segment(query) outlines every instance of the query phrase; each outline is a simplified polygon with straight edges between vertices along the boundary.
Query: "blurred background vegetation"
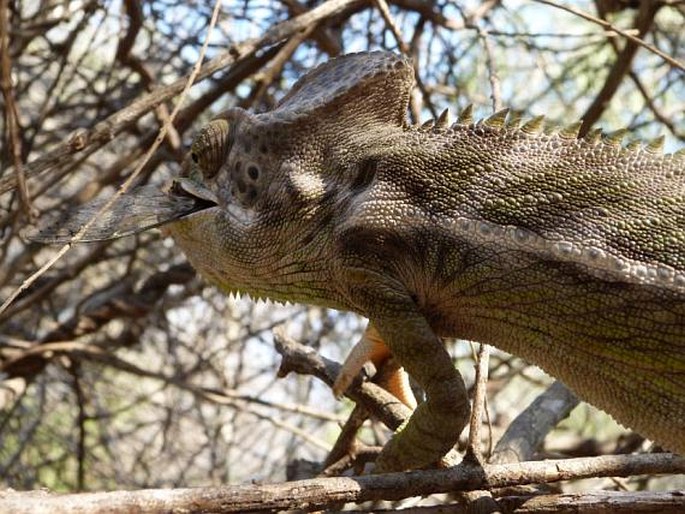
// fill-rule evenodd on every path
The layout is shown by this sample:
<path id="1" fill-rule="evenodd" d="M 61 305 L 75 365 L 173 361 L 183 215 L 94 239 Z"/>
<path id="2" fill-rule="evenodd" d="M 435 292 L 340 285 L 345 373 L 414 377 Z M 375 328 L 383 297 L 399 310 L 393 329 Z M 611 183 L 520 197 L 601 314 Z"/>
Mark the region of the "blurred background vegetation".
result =
<path id="1" fill-rule="evenodd" d="M 353 315 L 314 307 L 277 305 L 224 296 L 198 278 L 173 243 L 154 230 L 133 237 L 75 247 L 0 314 L 0 487 L 23 489 L 46 487 L 63 491 L 198 485 L 285 478 L 288 465 L 299 460 L 322 462 L 353 404 L 334 400 L 328 387 L 309 377 L 275 378 L 280 359 L 273 347 L 271 328 L 284 324 L 290 336 L 341 362 L 366 322 Z M 224 0 L 206 57 L 232 56 L 233 62 L 195 85 L 163 144 L 143 170 L 138 183 L 160 184 L 176 174 L 194 132 L 215 114 L 233 105 L 260 111 L 271 109 L 306 70 L 340 53 L 384 48 L 412 55 L 420 82 L 408 114 L 413 122 L 423 121 L 449 107 L 455 113 L 470 103 L 480 118 L 505 105 L 528 116 L 544 114 L 552 125 L 584 119 L 584 128 L 629 129 L 632 137 L 647 140 L 663 133 L 668 152 L 685 146 L 685 74 L 654 53 L 629 42 L 614 31 L 543 2 L 507 0 L 388 0 L 389 18 L 381 13 L 385 2 L 348 0 L 330 16 L 281 42 L 243 53 L 240 45 L 323 3 L 315 0 Z M 36 219 L 114 192 L 140 161 L 177 99 L 155 102 L 163 88 L 188 74 L 199 55 L 214 4 L 202 1 L 146 0 L 2 0 L 2 135 L 0 183 L 0 302 L 4 300 L 57 250 L 22 239 L 21 230 Z M 566 3 L 637 36 L 670 57 L 685 59 L 685 1 L 594 0 Z M 546 440 L 536 457 L 589 455 L 650 449 L 650 443 L 623 430 L 605 415 L 582 403 Z M 553 380 L 515 357 L 496 352 L 491 359 L 488 404 L 491 431 L 483 430 L 487 449 L 525 406 Z M 451 352 L 469 384 L 473 383 L 473 349 L 468 342 L 450 341 Z M 598 482 L 601 487 L 657 488 L 655 479 Z M 388 433 L 374 422 L 362 434 L 367 444 L 382 444 Z M 127 109 L 137 101 L 145 104 L 134 115 Z"/>

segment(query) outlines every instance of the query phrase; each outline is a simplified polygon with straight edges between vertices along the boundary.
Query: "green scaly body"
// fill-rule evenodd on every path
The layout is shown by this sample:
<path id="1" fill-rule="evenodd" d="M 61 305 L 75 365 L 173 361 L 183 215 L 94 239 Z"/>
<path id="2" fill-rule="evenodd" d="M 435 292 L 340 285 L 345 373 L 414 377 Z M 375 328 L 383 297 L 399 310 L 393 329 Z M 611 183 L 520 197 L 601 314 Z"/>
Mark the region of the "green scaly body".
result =
<path id="1" fill-rule="evenodd" d="M 331 61 L 306 75 L 273 112 L 255 115 L 233 108 L 204 129 L 193 144 L 193 175 L 179 182 L 185 192 L 217 203 L 170 225 L 171 233 L 200 273 L 226 290 L 355 311 L 368 318 L 397 359 L 424 388 L 428 398 L 381 453 L 380 470 L 408 469 L 436 461 L 453 445 L 466 422 L 469 409 L 464 385 L 439 339 L 444 335 L 492 344 L 535 363 L 623 423 L 675 451 L 685 452 L 685 158 L 681 155 L 662 155 L 658 148 L 627 149 L 606 138 L 577 139 L 572 127 L 555 135 L 541 134 L 539 119 L 522 126 L 505 122 L 504 112 L 475 125 L 467 116 L 451 127 L 443 117 L 429 127 L 409 127 L 404 117 L 413 80 L 411 66 L 400 56 L 379 52 L 350 55 Z"/>

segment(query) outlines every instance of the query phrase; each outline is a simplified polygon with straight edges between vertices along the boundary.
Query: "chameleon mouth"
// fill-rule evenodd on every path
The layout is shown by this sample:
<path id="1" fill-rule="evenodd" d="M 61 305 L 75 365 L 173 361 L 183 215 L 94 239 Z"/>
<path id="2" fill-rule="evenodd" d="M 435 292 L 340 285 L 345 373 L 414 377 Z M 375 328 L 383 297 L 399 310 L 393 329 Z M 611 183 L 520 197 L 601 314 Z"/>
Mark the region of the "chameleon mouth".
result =
<path id="1" fill-rule="evenodd" d="M 234 222 L 245 226 L 254 221 L 255 214 L 253 210 L 249 209 L 245 209 L 231 202 L 220 204 L 215 193 L 201 184 L 186 177 L 182 177 L 173 180 L 168 190 L 168 194 L 175 199 L 186 201 L 191 200 L 191 205 L 178 215 L 176 219 L 189 217 L 199 212 L 214 208 L 219 209 Z"/>
<path id="2" fill-rule="evenodd" d="M 218 207 L 218 201 L 213 192 L 199 184 L 187 178 L 178 178 L 174 179 L 169 189 L 169 194 L 173 196 L 191 199 L 193 203 L 192 207 L 182 214 L 183 217 L 214 207 Z"/>

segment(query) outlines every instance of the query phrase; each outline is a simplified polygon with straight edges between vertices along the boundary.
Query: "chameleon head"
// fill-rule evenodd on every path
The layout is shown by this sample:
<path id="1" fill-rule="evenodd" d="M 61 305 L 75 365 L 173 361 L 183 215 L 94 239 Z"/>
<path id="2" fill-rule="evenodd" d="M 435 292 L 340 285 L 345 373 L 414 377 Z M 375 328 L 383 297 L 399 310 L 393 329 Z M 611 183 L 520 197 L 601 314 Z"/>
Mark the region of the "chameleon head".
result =
<path id="1" fill-rule="evenodd" d="M 298 270 L 293 268 L 304 247 L 323 236 L 313 228 L 322 228 L 302 221 L 315 215 L 322 208 L 323 182 L 316 173 L 304 170 L 297 156 L 288 151 L 287 131 L 241 109 L 229 110 L 210 122 L 197 134 L 191 148 L 184 176 L 175 180 L 171 193 L 205 200 L 209 207 L 184 217 L 169 226 L 169 231 L 194 266 L 205 278 L 227 291 L 248 293 L 280 300 L 295 300 L 293 289 L 296 285 Z M 292 275 L 292 284 L 287 280 Z"/>
<path id="2" fill-rule="evenodd" d="M 209 280 L 227 291 L 241 291 L 278 300 L 331 304 L 331 298 L 321 298 L 318 291 L 331 290 L 315 282 L 331 282 L 326 272 L 330 259 L 330 231 L 362 184 L 369 183 L 369 166 L 359 165 L 360 155 L 367 153 L 371 143 L 368 136 L 377 126 L 384 135 L 391 127 L 399 131 L 404 126 L 409 94 L 413 80 L 413 69 L 407 60 L 386 52 L 368 54 L 352 54 L 323 64 L 299 80 L 274 110 L 260 114 L 252 114 L 238 108 L 231 109 L 214 119 L 198 133 L 191 149 L 187 176 L 177 180 L 174 189 L 177 193 L 212 202 L 214 206 L 195 212 L 170 225 L 169 230 L 197 270 Z M 366 131 L 349 130 L 361 116 L 365 118 Z"/>

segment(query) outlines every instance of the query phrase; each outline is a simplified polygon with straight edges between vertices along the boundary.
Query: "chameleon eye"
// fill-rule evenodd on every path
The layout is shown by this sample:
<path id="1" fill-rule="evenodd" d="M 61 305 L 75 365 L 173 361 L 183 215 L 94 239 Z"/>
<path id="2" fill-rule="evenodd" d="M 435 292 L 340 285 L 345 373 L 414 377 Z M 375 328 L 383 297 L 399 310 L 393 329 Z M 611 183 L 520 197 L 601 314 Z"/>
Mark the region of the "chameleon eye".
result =
<path id="1" fill-rule="evenodd" d="M 191 157 L 193 162 L 197 163 L 205 179 L 211 179 L 216 175 L 225 161 L 229 147 L 230 129 L 228 121 L 224 119 L 215 119 L 208 123 L 197 135 L 191 146 Z"/>

